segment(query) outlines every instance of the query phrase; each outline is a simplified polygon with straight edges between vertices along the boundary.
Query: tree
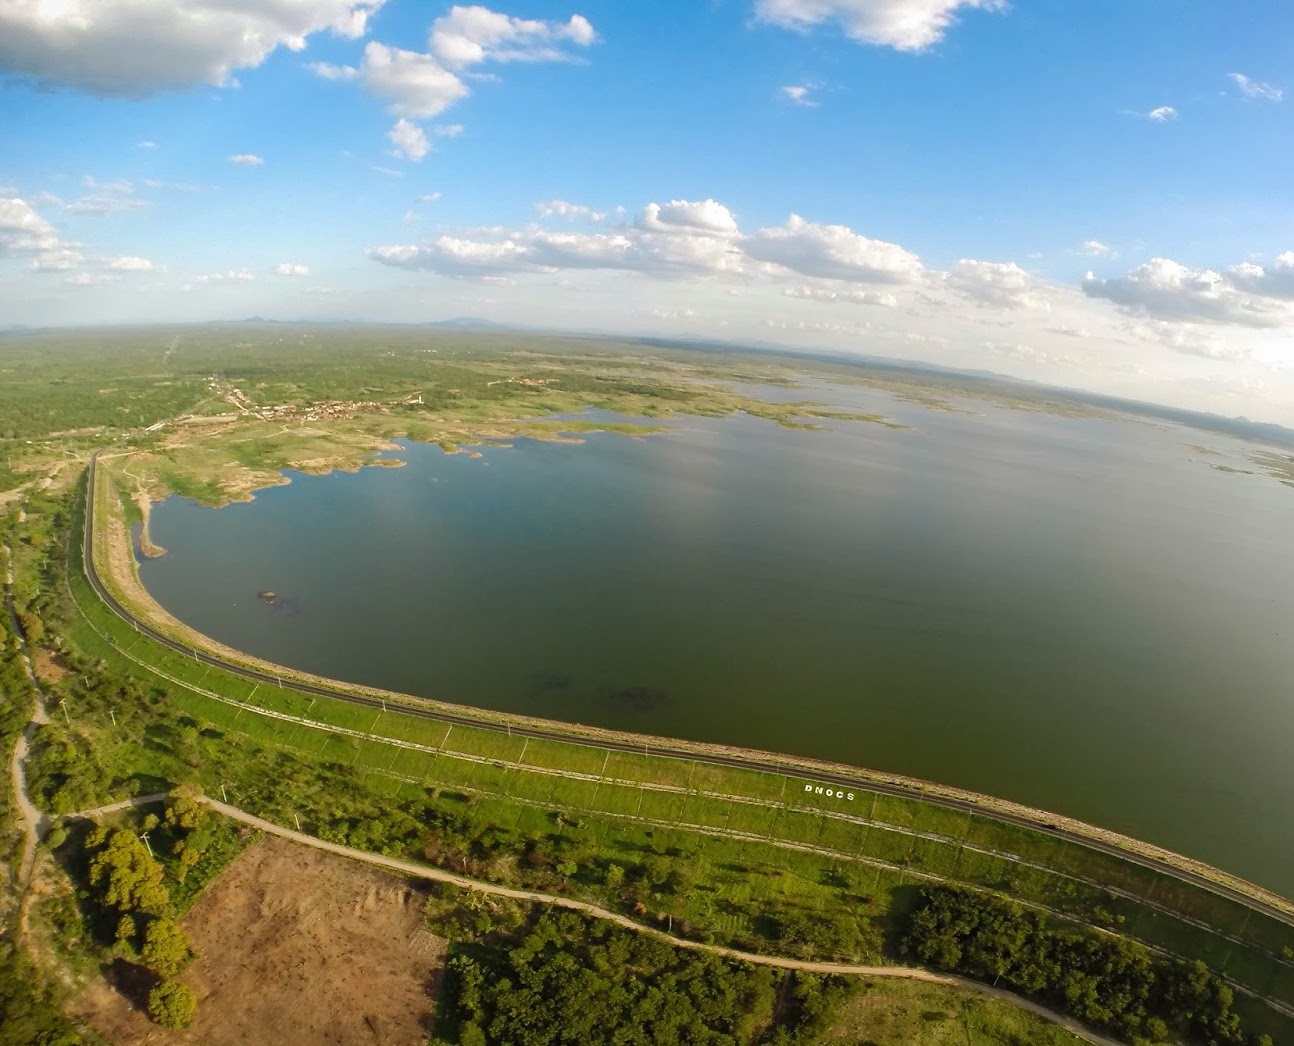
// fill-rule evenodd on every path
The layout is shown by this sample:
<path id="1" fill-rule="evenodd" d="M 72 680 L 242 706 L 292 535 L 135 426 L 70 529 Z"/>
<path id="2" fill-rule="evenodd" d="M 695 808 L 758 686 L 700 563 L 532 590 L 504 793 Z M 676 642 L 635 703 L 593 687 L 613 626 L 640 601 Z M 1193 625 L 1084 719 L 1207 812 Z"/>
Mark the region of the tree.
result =
<path id="1" fill-rule="evenodd" d="M 141 956 L 145 965 L 163 977 L 173 977 L 189 962 L 192 956 L 189 939 L 183 929 L 173 919 L 159 918 L 150 922 L 146 928 Z"/>
<path id="2" fill-rule="evenodd" d="M 151 1019 L 163 1027 L 175 1030 L 187 1028 L 191 1022 L 196 1010 L 197 1001 L 193 991 L 187 986 L 174 980 L 163 980 L 150 991 L 148 1002 L 148 1011 Z"/>
<path id="3" fill-rule="evenodd" d="M 118 921 L 115 936 L 116 943 L 133 947 L 137 932 L 137 927 L 134 919 L 128 915 L 122 915 Z"/>
<path id="4" fill-rule="evenodd" d="M 148 852 L 144 843 L 129 830 L 100 828 L 92 832 L 87 842 L 87 849 L 96 851 L 90 861 L 89 877 L 92 885 L 102 887 L 102 902 L 124 913 L 133 911 L 158 912 L 165 910 L 170 901 L 163 882 L 163 869 Z"/>

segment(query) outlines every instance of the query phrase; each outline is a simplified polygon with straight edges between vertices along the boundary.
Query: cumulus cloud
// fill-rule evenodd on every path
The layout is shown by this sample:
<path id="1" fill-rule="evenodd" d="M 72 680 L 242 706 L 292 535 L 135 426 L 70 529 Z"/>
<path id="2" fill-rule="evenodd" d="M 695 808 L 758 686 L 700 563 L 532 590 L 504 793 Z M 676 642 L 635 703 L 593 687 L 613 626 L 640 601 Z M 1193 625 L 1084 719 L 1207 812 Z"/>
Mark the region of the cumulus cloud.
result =
<path id="1" fill-rule="evenodd" d="M 14 253 L 43 253 L 57 251 L 62 246 L 54 227 L 37 212 L 33 206 L 20 196 L 0 198 L 0 255 Z"/>
<path id="2" fill-rule="evenodd" d="M 64 271 L 76 268 L 85 260 L 82 254 L 78 249 L 67 247 L 60 247 L 54 249 L 41 252 L 31 264 L 31 268 L 36 271 Z"/>
<path id="3" fill-rule="evenodd" d="M 1113 257 L 1116 252 L 1109 246 L 1095 239 L 1088 239 L 1079 244 L 1077 249 L 1080 254 L 1095 257 Z"/>
<path id="4" fill-rule="evenodd" d="M 653 232 L 676 233 L 704 235 L 735 235 L 738 230 L 737 222 L 727 207 L 712 199 L 696 202 L 672 200 L 665 204 L 649 203 L 634 222 L 638 228 Z"/>
<path id="5" fill-rule="evenodd" d="M 755 13 L 759 20 L 782 27 L 805 31 L 827 24 L 835 24 L 856 42 L 891 47 L 901 51 L 923 51 L 941 40 L 963 10 L 1004 11 L 1007 6 L 1005 0 L 756 0 Z"/>
<path id="6" fill-rule="evenodd" d="M 228 162 L 235 165 L 242 166 L 261 166 L 265 164 L 263 158 L 255 154 L 237 154 L 228 156 Z"/>
<path id="7" fill-rule="evenodd" d="M 282 276 L 297 277 L 304 277 L 309 275 L 309 269 L 306 265 L 298 263 L 282 262 L 275 266 L 274 270 L 275 274 Z"/>
<path id="8" fill-rule="evenodd" d="M 464 128 L 462 124 L 450 124 L 446 125 L 439 125 L 432 128 L 432 134 L 437 137 L 453 138 L 459 136 L 463 132 Z"/>
<path id="9" fill-rule="evenodd" d="M 1089 272 L 1082 282 L 1082 291 L 1090 297 L 1108 299 L 1125 312 L 1165 320 L 1194 321 L 1262 328 L 1278 327 L 1291 322 L 1290 310 L 1281 302 L 1268 295 L 1254 293 L 1236 285 L 1219 272 L 1207 269 L 1192 269 L 1171 259 L 1155 258 L 1120 277 L 1102 281 Z M 1240 278 L 1261 279 L 1246 272 Z"/>
<path id="10" fill-rule="evenodd" d="M 1228 276 L 1239 289 L 1273 298 L 1294 301 L 1294 251 L 1286 251 L 1279 255 L 1268 268 L 1252 263 L 1243 263 L 1228 269 Z"/>
<path id="11" fill-rule="evenodd" d="M 996 262 L 962 259 L 957 261 L 946 277 L 947 284 L 957 292 L 981 305 L 1011 309 L 1030 308 L 1048 310 L 1051 306 L 1043 295 L 1041 286 L 1032 276 L 1014 262 Z"/>
<path id="12" fill-rule="evenodd" d="M 1283 90 L 1270 84 L 1253 80 L 1241 73 L 1233 72 L 1227 74 L 1228 78 L 1234 82 L 1244 97 L 1251 99 L 1278 102 L 1283 99 Z"/>
<path id="13" fill-rule="evenodd" d="M 467 85 L 432 56 L 370 42 L 365 48 L 359 71 L 352 70 L 371 93 L 388 101 L 388 111 L 397 116 L 413 119 L 424 119 L 436 116 L 471 93 Z"/>
<path id="14" fill-rule="evenodd" d="M 820 103 L 810 95 L 813 89 L 812 85 L 800 84 L 796 85 L 784 85 L 779 88 L 779 96 L 784 100 L 793 104 L 806 107 L 815 107 Z"/>
<path id="15" fill-rule="evenodd" d="M 119 256 L 107 261 L 106 268 L 110 270 L 126 272 L 152 272 L 159 271 L 160 267 L 150 260 L 139 256 Z"/>
<path id="16" fill-rule="evenodd" d="M 863 290 L 843 291 L 825 288 L 805 286 L 795 286 L 782 289 L 783 296 L 807 300 L 837 303 L 845 303 L 897 308 L 898 301 L 894 294 Z"/>
<path id="17" fill-rule="evenodd" d="M 0 4 L 0 71 L 31 79 L 43 87 L 64 86 L 100 95 L 134 97 L 201 84 L 229 85 L 234 70 L 257 67 L 280 46 L 296 51 L 304 49 L 308 36 L 326 29 L 346 38 L 362 37 L 369 17 L 384 0 L 281 0 L 269 3 L 231 3 L 226 0 L 188 0 L 161 4 L 127 0 L 60 0 L 56 3 L 12 0 Z"/>
<path id="18" fill-rule="evenodd" d="M 747 256 L 788 271 L 814 277 L 842 279 L 865 283 L 902 283 L 914 281 L 922 275 L 924 267 L 917 256 L 896 244 L 868 238 L 843 225 L 823 225 L 809 222 L 793 213 L 782 226 L 762 229 L 741 241 L 741 246 Z"/>
<path id="19" fill-rule="evenodd" d="M 532 20 L 514 17 L 492 11 L 482 6 L 456 6 L 433 23 L 430 35 L 430 51 L 448 67 L 459 68 L 487 61 L 555 61 L 569 58 L 568 43 L 587 48 L 597 39 L 589 20 L 577 14 L 565 22 Z"/>
<path id="20" fill-rule="evenodd" d="M 430 53 L 404 50 L 374 42 L 367 43 L 359 67 L 314 62 L 309 68 L 319 76 L 330 81 L 359 80 L 372 95 L 385 99 L 392 114 L 412 121 L 433 118 L 471 93 L 458 72 L 481 62 L 536 61 L 564 60 L 570 57 L 567 45 L 587 46 L 597 38 L 590 23 L 577 14 L 564 23 L 518 19 L 478 6 L 456 6 L 432 24 L 429 41 Z M 461 125 L 449 125 L 434 132 L 448 137 L 461 132 Z"/>
<path id="21" fill-rule="evenodd" d="M 1171 106 L 1164 105 L 1155 108 L 1144 114 L 1147 119 L 1156 122 L 1165 122 L 1177 117 L 1177 111 Z"/>
<path id="22" fill-rule="evenodd" d="M 395 154 L 413 162 L 420 162 L 432 148 L 424 131 L 406 119 L 401 118 L 387 135 L 395 148 Z"/>
<path id="23" fill-rule="evenodd" d="M 635 223 L 613 231 L 589 233 L 555 231 L 533 226 L 521 230 L 481 229 L 459 236 L 445 235 L 422 245 L 394 245 L 371 248 L 368 253 L 373 260 L 392 266 L 428 271 L 455 277 L 482 277 L 521 273 L 551 273 L 566 269 L 604 269 L 655 275 L 739 271 L 742 254 L 735 245 L 736 224 L 727 208 L 714 201 L 674 201 L 664 204 L 649 204 Z M 563 201 L 553 201 L 551 215 L 568 215 L 580 205 L 565 205 Z"/>

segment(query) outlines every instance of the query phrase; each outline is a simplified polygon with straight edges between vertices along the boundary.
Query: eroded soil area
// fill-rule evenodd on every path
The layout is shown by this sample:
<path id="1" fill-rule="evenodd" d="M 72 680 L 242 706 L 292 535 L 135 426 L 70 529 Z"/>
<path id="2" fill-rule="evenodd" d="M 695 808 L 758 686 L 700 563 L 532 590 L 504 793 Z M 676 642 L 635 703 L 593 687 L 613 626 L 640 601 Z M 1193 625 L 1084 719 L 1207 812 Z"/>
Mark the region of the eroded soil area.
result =
<path id="1" fill-rule="evenodd" d="M 343 859 L 266 836 L 253 845 L 212 885 L 183 920 L 200 957 L 182 976 L 199 997 L 197 1018 L 186 1032 L 166 1032 L 150 1022 L 134 1001 L 147 993 L 125 967 L 90 986 L 71 1008 L 117 1046 L 159 1043 L 212 1046 L 258 1043 L 292 1046 L 369 1044 L 422 1046 L 429 1036 L 446 944 L 424 929 L 425 896 L 406 881 Z"/>

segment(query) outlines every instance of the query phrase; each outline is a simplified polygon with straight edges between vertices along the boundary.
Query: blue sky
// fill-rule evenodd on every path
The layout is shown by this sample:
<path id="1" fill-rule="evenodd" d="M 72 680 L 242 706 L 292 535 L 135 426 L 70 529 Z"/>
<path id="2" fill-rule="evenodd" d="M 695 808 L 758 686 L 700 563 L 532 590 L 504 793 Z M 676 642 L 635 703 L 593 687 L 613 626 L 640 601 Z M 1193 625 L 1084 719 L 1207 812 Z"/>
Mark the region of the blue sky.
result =
<path id="1" fill-rule="evenodd" d="M 537 326 L 724 338 L 916 358 L 1294 424 L 1294 129 L 1286 88 L 1294 89 L 1294 9 L 1286 1 L 1127 3 L 1120 0 L 778 0 L 523 2 L 482 8 L 408 0 L 268 0 L 236 6 L 214 0 L 13 0 L 0 6 L 0 326 L 268 317 L 411 321 L 473 315 Z"/>

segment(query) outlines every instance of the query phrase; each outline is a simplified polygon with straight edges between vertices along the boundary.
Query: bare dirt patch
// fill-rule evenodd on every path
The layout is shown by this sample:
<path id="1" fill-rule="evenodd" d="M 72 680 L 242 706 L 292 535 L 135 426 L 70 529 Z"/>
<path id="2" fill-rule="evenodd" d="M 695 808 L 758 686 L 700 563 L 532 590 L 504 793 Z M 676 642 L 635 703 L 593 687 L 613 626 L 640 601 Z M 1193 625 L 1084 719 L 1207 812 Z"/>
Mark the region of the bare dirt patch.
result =
<path id="1" fill-rule="evenodd" d="M 121 991 L 101 978 L 76 999 L 71 1009 L 117 1046 L 162 1043 L 195 1046 L 240 1046 L 247 1043 L 273 1043 L 277 1046 L 373 1046 L 423 1046 L 429 1036 L 447 943 L 424 929 L 425 895 L 406 880 L 273 837 L 264 837 L 243 854 L 206 892 L 183 921 L 201 958 L 181 976 L 199 996 L 198 1014 L 190 1030 L 170 1033 L 155 1026 L 126 997 L 136 992 L 120 977 Z"/>
<path id="2" fill-rule="evenodd" d="M 60 682 L 71 674 L 61 656 L 40 647 L 32 647 L 31 652 L 34 672 L 41 686 L 53 686 Z"/>

